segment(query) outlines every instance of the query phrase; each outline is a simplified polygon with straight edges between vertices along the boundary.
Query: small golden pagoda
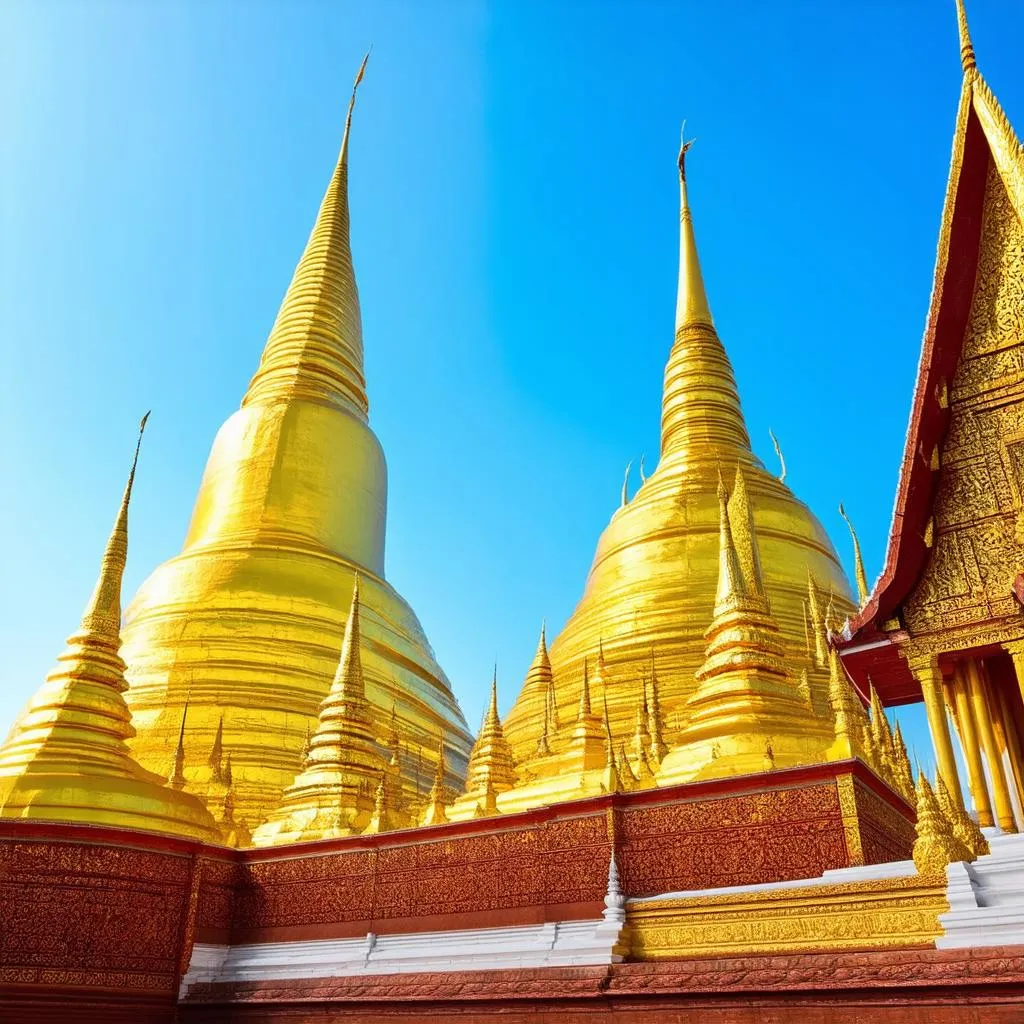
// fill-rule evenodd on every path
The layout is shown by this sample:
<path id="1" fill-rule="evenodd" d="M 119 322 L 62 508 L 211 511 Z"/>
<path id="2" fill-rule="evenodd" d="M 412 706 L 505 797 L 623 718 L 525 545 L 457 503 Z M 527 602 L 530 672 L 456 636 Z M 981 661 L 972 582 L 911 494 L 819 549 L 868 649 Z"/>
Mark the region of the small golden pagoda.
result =
<path id="1" fill-rule="evenodd" d="M 497 670 L 495 669 L 489 702 L 478 738 L 472 749 L 469 762 L 465 791 L 447 812 L 451 821 L 480 816 L 481 812 L 487 812 L 489 807 L 496 809 L 496 798 L 498 794 L 513 788 L 517 780 L 511 750 L 504 735 L 498 711 L 497 694 Z"/>
<path id="2" fill-rule="evenodd" d="M 171 769 L 185 701 L 191 701 L 183 737 L 185 789 L 222 799 L 222 790 L 207 768 L 215 741 L 232 757 L 237 817 L 254 829 L 296 775 L 306 734 L 329 687 L 354 579 L 360 577 L 368 731 L 375 741 L 386 736 L 389 708 L 397 706 L 403 742 L 432 763 L 439 734 L 446 736 L 450 783 L 461 785 L 471 741 L 458 705 L 412 610 L 384 578 L 387 477 L 383 451 L 369 425 L 360 309 L 349 241 L 348 152 L 355 93 L 353 89 L 338 161 L 310 236 L 240 409 L 221 427 L 212 448 L 182 552 L 154 571 L 128 607 L 124 632 L 130 705 L 137 731 L 132 750 L 145 767 L 166 776 Z M 406 774 L 402 787 L 412 794 L 414 780 Z"/>
<path id="3" fill-rule="evenodd" d="M 750 773 L 823 761 L 832 733 L 831 723 L 817 718 L 800 695 L 796 681 L 784 662 L 786 653 L 765 596 L 757 544 L 741 471 L 737 469 L 732 508 L 721 476 L 718 491 L 720 526 L 719 577 L 713 620 L 707 632 L 706 660 L 695 675 L 697 685 L 686 705 L 686 723 L 675 747 L 665 756 L 657 775 L 661 785 L 693 779 Z"/>
<path id="4" fill-rule="evenodd" d="M 686 183 L 686 142 L 680 153 L 680 265 L 675 338 L 665 373 L 660 464 L 631 497 L 625 487 L 622 504 L 601 537 L 581 601 L 560 635 L 532 666 L 519 697 L 505 720 L 505 732 L 524 780 L 547 776 L 555 762 L 544 760 L 552 753 L 563 754 L 573 741 L 574 709 L 579 702 L 584 660 L 601 667 L 589 680 L 595 702 L 607 699 L 612 733 L 623 740 L 634 732 L 638 688 L 649 667 L 652 647 L 656 652 L 659 677 L 658 745 L 674 746 L 682 736 L 698 672 L 705 658 L 704 634 L 713 616 L 719 564 L 718 473 L 740 468 L 745 502 L 759 538 L 764 596 L 778 629 L 779 643 L 797 656 L 790 668 L 796 676 L 805 667 L 814 707 L 827 708 L 828 666 L 823 650 L 804 666 L 796 663 L 805 647 L 804 607 L 809 572 L 824 595 L 830 593 L 839 619 L 855 610 L 847 582 L 824 528 L 780 479 L 768 472 L 752 451 L 730 363 L 714 326 L 698 258 Z M 549 694 L 545 676 L 549 662 L 552 682 Z"/>
<path id="5" fill-rule="evenodd" d="M 217 843 L 221 837 L 218 827 L 200 799 L 166 785 L 163 778 L 142 768 L 129 752 L 127 741 L 135 733 L 123 694 L 127 687 L 120 651 L 121 587 L 127 555 L 129 506 L 145 421 L 144 416 L 129 477 L 115 522 L 104 552 L 99 578 L 77 631 L 69 638 L 65 652 L 20 716 L 0 750 L 0 817 L 110 825 L 169 834 Z"/>
<path id="6" fill-rule="evenodd" d="M 386 762 L 374 738 L 361 661 L 359 582 L 354 583 L 349 615 L 346 623 L 340 659 L 331 689 L 321 704 L 317 728 L 310 737 L 301 770 L 284 793 L 281 803 L 253 833 L 253 844 L 264 845 L 356 834 L 367 829 L 376 808 L 374 795 L 386 774 Z"/>

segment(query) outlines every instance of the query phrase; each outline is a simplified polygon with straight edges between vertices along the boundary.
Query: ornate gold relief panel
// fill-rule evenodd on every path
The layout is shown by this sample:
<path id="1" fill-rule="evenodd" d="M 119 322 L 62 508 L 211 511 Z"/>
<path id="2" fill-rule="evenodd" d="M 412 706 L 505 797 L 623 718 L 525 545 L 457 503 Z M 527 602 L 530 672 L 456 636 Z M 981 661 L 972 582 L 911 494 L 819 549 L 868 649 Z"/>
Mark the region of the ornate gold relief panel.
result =
<path id="1" fill-rule="evenodd" d="M 934 552 L 918 585 L 903 607 L 907 625 L 916 633 L 970 625 L 1018 613 L 1009 591 L 1014 575 L 1024 570 L 1024 228 L 1012 207 L 998 172 L 991 167 L 987 182 L 977 278 L 961 360 L 952 387 L 952 418 L 940 461 L 941 475 L 934 511 Z"/>

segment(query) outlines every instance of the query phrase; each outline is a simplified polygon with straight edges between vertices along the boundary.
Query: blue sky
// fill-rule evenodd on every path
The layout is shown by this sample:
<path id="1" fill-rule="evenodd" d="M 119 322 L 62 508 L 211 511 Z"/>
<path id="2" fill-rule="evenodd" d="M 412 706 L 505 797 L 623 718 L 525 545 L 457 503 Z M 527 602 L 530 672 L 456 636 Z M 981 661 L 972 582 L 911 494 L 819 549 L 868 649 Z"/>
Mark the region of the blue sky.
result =
<path id="1" fill-rule="evenodd" d="M 881 568 L 928 296 L 960 76 L 953 1 L 827 3 L 686 2 L 82 3 L 7 3 L 0 12 L 0 110 L 5 142 L 0 151 L 0 532 L 8 541 L 0 597 L 4 674 L 0 695 L 0 734 L 49 669 L 89 594 L 124 479 L 140 413 L 153 408 L 134 499 L 126 600 L 153 567 L 179 550 L 209 446 L 220 423 L 237 407 L 313 219 L 337 152 L 351 79 L 368 44 L 375 47 L 357 110 L 351 161 L 353 241 L 363 307 L 371 418 L 389 461 L 388 576 L 417 611 L 471 723 L 478 720 L 495 657 L 507 708 L 530 660 L 542 615 L 556 633 L 579 597 L 598 535 L 615 507 L 626 461 L 657 450 L 661 377 L 672 339 L 677 229 L 675 158 L 682 118 L 698 141 L 688 164 L 699 244 L 715 319 L 734 364 L 755 449 L 773 465 L 768 426 L 781 438 L 793 490 L 819 514 L 849 567 L 849 540 L 835 509 L 842 499 L 860 531 L 870 577 Z M 1024 82 L 1019 69 L 1024 7 L 1009 0 L 970 0 L 969 11 L 981 67 L 1014 122 L 1024 126 Z M 912 743 L 923 756 L 928 747 L 922 715 L 908 713 Z"/>

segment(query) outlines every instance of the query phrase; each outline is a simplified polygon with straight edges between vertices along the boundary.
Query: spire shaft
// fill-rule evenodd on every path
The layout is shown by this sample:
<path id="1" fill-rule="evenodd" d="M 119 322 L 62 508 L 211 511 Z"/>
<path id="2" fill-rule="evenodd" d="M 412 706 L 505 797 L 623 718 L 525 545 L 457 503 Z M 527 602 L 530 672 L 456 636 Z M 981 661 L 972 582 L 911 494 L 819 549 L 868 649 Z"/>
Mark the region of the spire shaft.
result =
<path id="1" fill-rule="evenodd" d="M 976 58 L 969 31 L 964 0 L 956 0 L 957 17 L 962 67 L 966 75 L 976 69 Z"/>
<path id="2" fill-rule="evenodd" d="M 258 370 L 243 401 L 243 406 L 301 398 L 343 408 L 365 422 L 369 414 L 365 386 L 361 316 L 350 245 L 348 194 L 348 145 L 357 88 L 367 67 L 368 53 L 355 79 L 338 160 L 314 226 L 267 341 Z"/>
<path id="3" fill-rule="evenodd" d="M 698 256 L 688 195 L 685 168 L 685 155 L 693 144 L 692 140 L 682 144 L 678 159 L 680 191 L 680 254 L 676 317 L 676 333 L 697 324 L 713 327 L 713 321 L 707 297 Z"/>
<path id="4" fill-rule="evenodd" d="M 676 453 L 693 458 L 719 457 L 724 453 L 750 453 L 750 443 L 742 415 L 732 367 L 714 327 L 699 262 L 686 183 L 685 155 L 693 142 L 684 142 L 679 155 L 680 196 L 680 259 L 675 340 L 666 369 L 663 400 L 661 453 L 663 457 Z"/>

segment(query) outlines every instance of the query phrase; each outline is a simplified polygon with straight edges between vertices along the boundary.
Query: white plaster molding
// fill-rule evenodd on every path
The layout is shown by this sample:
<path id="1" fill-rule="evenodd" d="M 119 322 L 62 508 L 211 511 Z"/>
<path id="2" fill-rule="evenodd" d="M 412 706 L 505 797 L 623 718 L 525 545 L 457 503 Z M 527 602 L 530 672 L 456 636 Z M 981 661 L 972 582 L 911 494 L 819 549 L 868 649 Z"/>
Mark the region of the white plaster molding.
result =
<path id="1" fill-rule="evenodd" d="M 947 869 L 947 896 L 951 909 L 939 919 L 945 933 L 936 940 L 938 948 L 956 948 L 1024 944 L 1024 836 L 985 829 L 991 852 L 970 863 L 950 864 Z"/>
<path id="2" fill-rule="evenodd" d="M 538 968 L 558 966 L 597 966 L 621 961 L 622 957 L 614 951 L 625 920 L 607 918 L 500 928 L 364 936 L 351 939 L 276 942 L 229 946 L 195 945 L 190 965 L 181 987 L 182 998 L 196 982 L 230 982 L 444 971 Z"/>

